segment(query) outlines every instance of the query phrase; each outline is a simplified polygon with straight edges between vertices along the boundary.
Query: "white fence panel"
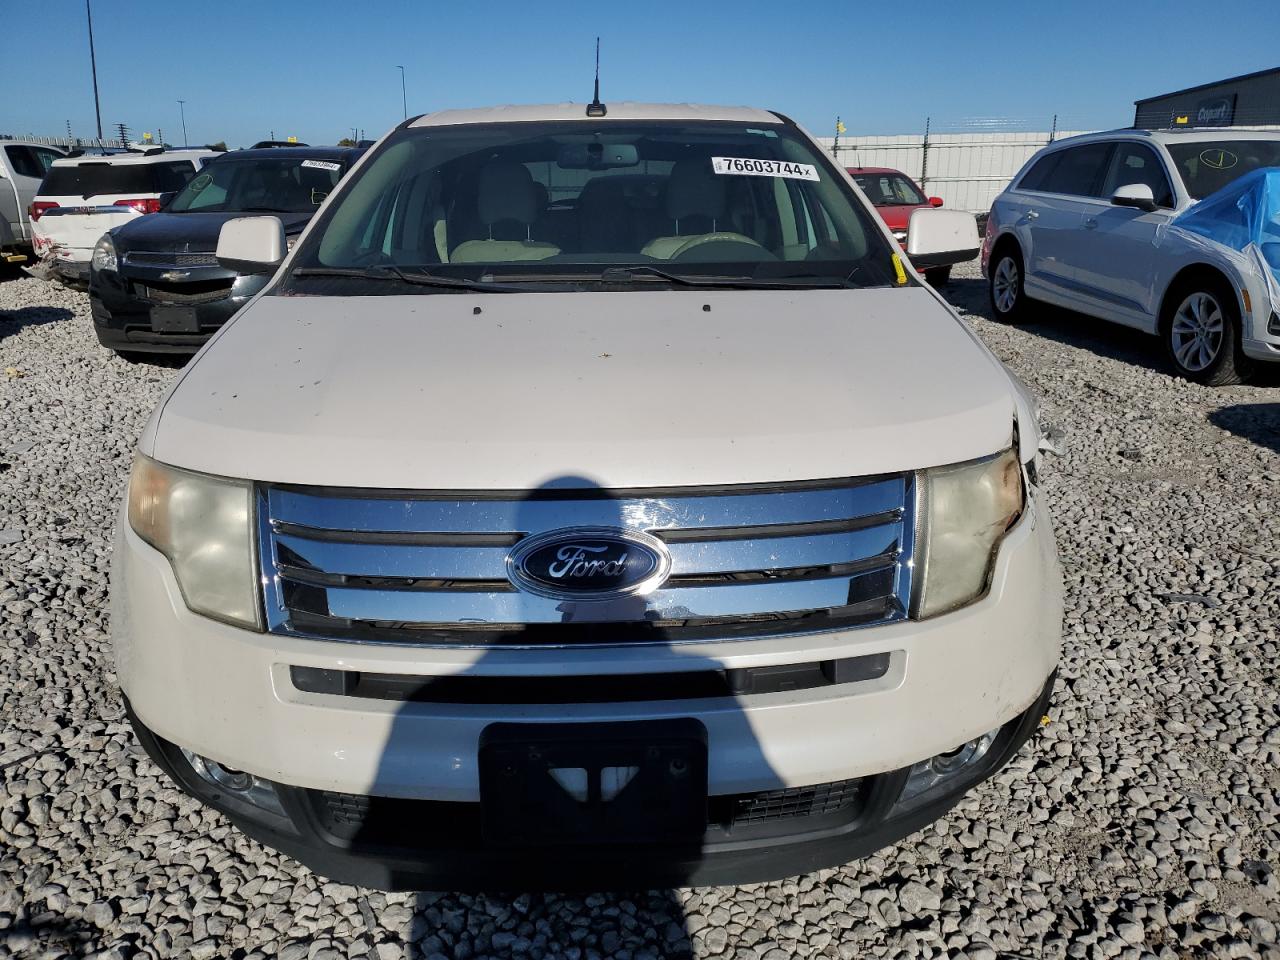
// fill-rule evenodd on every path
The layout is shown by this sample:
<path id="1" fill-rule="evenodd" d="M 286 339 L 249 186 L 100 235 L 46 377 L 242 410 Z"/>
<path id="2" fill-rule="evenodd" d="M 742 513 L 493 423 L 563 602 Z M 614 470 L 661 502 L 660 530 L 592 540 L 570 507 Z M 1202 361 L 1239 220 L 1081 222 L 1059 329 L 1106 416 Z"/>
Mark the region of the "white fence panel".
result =
<path id="1" fill-rule="evenodd" d="M 904 135 L 840 137 L 837 159 L 843 166 L 891 167 L 902 171 L 918 181 L 928 195 L 942 197 L 946 206 L 979 214 L 988 212 L 994 199 L 1033 154 L 1052 140 L 1073 136 L 1082 131 L 1039 132 L 972 132 Z M 833 148 L 834 138 L 818 138 L 829 151 Z"/>

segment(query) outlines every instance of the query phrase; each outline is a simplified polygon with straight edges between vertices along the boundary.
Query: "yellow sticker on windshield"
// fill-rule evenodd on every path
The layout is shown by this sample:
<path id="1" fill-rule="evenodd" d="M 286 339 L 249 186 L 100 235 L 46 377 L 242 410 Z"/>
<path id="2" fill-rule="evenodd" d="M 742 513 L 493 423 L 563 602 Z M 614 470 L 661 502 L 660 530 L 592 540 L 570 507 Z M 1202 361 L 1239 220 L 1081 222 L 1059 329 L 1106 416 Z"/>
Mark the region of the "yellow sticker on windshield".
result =
<path id="1" fill-rule="evenodd" d="M 892 256 L 892 260 L 896 275 L 898 285 L 907 285 L 907 276 L 900 257 L 896 252 Z"/>

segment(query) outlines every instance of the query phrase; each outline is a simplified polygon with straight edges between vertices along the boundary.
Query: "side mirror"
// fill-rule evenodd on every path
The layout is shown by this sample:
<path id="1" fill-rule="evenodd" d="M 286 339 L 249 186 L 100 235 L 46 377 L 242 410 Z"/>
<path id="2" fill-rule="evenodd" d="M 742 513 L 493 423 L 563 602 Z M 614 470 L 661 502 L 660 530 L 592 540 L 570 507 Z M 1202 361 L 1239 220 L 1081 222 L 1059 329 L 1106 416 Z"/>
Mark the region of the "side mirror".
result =
<path id="1" fill-rule="evenodd" d="M 215 255 L 220 266 L 240 274 L 259 275 L 273 273 L 283 260 L 287 251 L 285 234 L 281 219 L 271 216 L 234 218 L 221 226 Z"/>
<path id="2" fill-rule="evenodd" d="M 944 200 L 940 197 L 934 196 L 929 198 L 929 204 L 935 208 L 941 208 L 944 204 Z"/>
<path id="3" fill-rule="evenodd" d="M 1118 206 L 1137 208 L 1147 212 L 1155 211 L 1157 207 L 1151 187 L 1143 183 L 1134 183 L 1121 186 L 1116 189 L 1111 198 L 1111 204 Z"/>
<path id="4" fill-rule="evenodd" d="M 913 265 L 919 269 L 948 265 L 971 259 L 978 255 L 980 244 L 976 220 L 973 214 L 960 211 L 918 208 L 912 212 L 908 227 L 907 255 Z"/>
<path id="5" fill-rule="evenodd" d="M 168 191 L 160 194 L 158 198 L 158 201 L 162 209 L 168 205 L 177 195 L 178 191 Z"/>

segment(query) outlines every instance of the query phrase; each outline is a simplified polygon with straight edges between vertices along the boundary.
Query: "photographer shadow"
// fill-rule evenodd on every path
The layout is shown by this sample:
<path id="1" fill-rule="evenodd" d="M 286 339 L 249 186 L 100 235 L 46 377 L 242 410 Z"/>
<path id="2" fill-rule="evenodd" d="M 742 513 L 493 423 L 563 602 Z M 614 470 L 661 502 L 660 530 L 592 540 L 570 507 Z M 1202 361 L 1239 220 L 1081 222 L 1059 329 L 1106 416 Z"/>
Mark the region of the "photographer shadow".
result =
<path id="1" fill-rule="evenodd" d="M 650 594 L 583 600 L 505 588 L 495 598 L 504 623 L 467 624 L 471 658 L 448 651 L 457 666 L 446 676 L 430 669 L 397 706 L 369 794 L 369 811 L 350 843 L 355 851 L 417 850 L 434 865 L 429 886 L 445 891 L 415 896 L 415 917 L 404 935 L 412 957 L 539 953 L 550 956 L 646 950 L 652 956 L 688 956 L 691 948 L 678 888 L 699 884 L 708 824 L 715 816 L 706 785 L 731 783 L 735 793 L 782 788 L 738 699 L 728 690 L 724 662 L 671 641 L 668 623 L 696 615 Z M 566 475 L 549 481 L 510 507 L 521 541 L 552 531 L 634 532 L 642 539 L 656 522 L 653 499 L 620 499 L 587 478 Z M 392 866 L 382 886 L 407 890 L 422 885 L 411 861 L 401 873 Z M 493 920 L 488 934 L 459 929 L 458 919 L 480 909 Z M 456 800 L 419 800 L 425 782 Z M 424 776 L 423 763 L 436 765 L 436 772 Z M 585 915 L 601 921 L 583 926 Z"/>

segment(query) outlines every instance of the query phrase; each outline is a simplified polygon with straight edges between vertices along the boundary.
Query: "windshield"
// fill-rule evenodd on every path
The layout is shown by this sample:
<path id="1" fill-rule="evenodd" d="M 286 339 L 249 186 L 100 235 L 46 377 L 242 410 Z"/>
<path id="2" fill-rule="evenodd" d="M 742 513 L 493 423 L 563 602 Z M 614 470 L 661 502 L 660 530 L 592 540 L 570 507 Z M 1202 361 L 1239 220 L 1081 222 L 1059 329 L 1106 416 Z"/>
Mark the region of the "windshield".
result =
<path id="1" fill-rule="evenodd" d="M 331 160 L 296 157 L 268 157 L 238 158 L 227 156 L 209 164 L 171 202 L 165 212 L 227 212 L 310 213 L 317 208 L 342 177 L 342 164 Z"/>
<path id="2" fill-rule="evenodd" d="M 55 164 L 49 168 L 38 192 L 39 196 L 80 196 L 85 199 L 97 195 L 136 194 L 156 194 L 179 190 L 190 180 L 196 169 L 194 163 L 189 160 L 143 163 L 82 162 L 78 164 Z"/>
<path id="3" fill-rule="evenodd" d="M 928 202 L 911 180 L 904 175 L 896 173 L 870 173 L 850 171 L 854 180 L 867 196 L 873 205 L 879 206 L 898 205 L 922 205 Z"/>
<path id="4" fill-rule="evenodd" d="M 428 274 L 443 281 L 428 289 L 445 289 L 481 279 L 497 283 L 607 279 L 612 283 L 672 283 L 691 276 L 886 285 L 896 278 L 889 248 L 831 162 L 797 132 L 784 125 L 749 126 L 726 122 L 669 122 L 583 121 L 406 128 L 392 135 L 314 228 L 293 262 L 289 282 L 363 272 L 408 283 L 410 276 Z"/>
<path id="5" fill-rule="evenodd" d="M 1256 139 L 1201 141 L 1166 144 L 1189 195 L 1196 200 L 1202 199 L 1224 187 L 1243 175 L 1261 168 L 1280 166 L 1280 140 Z"/>

